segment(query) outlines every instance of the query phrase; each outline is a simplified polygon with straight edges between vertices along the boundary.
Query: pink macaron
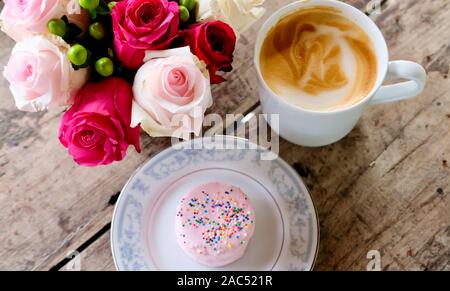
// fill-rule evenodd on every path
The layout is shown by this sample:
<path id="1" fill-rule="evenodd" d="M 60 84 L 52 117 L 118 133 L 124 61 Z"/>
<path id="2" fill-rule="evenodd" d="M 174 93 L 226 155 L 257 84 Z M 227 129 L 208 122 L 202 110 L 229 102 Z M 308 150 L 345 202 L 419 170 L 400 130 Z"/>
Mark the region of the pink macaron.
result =
<path id="1" fill-rule="evenodd" d="M 232 263 L 241 258 L 244 254 L 247 248 L 249 241 L 253 235 L 255 226 L 255 213 L 252 205 L 248 197 L 239 188 L 220 182 L 212 182 L 197 187 L 185 195 L 182 199 L 177 209 L 176 220 L 176 230 L 177 242 L 187 255 L 197 262 L 210 267 L 221 267 Z"/>

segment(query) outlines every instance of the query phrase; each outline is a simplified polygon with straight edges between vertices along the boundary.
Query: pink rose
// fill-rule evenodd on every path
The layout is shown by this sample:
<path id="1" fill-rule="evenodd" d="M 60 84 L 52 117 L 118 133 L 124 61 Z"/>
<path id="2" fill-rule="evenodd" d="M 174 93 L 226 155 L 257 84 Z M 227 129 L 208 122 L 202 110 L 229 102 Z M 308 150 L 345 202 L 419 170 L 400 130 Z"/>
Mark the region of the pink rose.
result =
<path id="1" fill-rule="evenodd" d="M 47 31 L 47 24 L 50 19 L 62 17 L 66 12 L 65 1 L 55 0 L 4 0 L 5 5 L 0 15 L 0 24 L 3 31 L 16 41 L 20 41 L 29 36 L 37 34 L 45 34 Z"/>
<path id="2" fill-rule="evenodd" d="M 192 133 L 199 135 L 206 109 L 212 105 L 212 99 L 208 72 L 204 64 L 191 54 L 189 47 L 162 51 L 150 51 L 146 53 L 145 63 L 137 72 L 133 86 L 134 98 L 132 116 L 132 126 L 140 125 L 150 135 L 155 137 L 164 136 L 170 136 L 184 138 Z"/>
<path id="3" fill-rule="evenodd" d="M 119 59 L 128 69 L 138 69 L 143 63 L 144 56 L 146 50 L 161 50 L 169 48 L 172 41 L 178 34 L 179 18 L 179 8 L 177 2 L 170 2 L 166 0 L 124 0 L 116 4 L 113 9 L 112 13 L 114 36 L 114 48 Z"/>
<path id="4" fill-rule="evenodd" d="M 89 83 L 80 91 L 75 100 L 74 104 L 63 116 L 59 133 L 60 142 L 69 150 L 69 154 L 73 157 L 76 163 L 85 166 L 107 165 L 115 161 L 120 161 L 126 156 L 127 148 L 132 144 L 140 153 L 140 128 L 130 128 L 131 118 L 132 94 L 132 86 L 120 78 L 109 78 L 99 83 Z"/>
<path id="5" fill-rule="evenodd" d="M 75 71 L 67 57 L 66 52 L 69 46 L 59 37 L 51 37 L 47 38 L 40 36 L 35 36 L 16 44 L 12 51 L 11 56 L 4 70 L 4 75 L 10 85 L 10 90 L 14 96 L 16 105 L 20 110 L 27 111 L 41 111 L 47 109 L 71 104 L 74 96 L 87 80 L 88 76 L 88 69 L 82 69 Z"/>

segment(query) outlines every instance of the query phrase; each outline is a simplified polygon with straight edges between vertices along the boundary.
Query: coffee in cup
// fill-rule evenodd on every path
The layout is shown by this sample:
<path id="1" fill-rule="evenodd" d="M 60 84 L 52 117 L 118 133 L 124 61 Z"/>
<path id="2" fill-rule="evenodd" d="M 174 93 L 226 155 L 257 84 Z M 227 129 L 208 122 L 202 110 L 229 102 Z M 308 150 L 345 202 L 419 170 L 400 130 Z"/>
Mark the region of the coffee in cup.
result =
<path id="1" fill-rule="evenodd" d="M 289 14 L 280 19 L 267 34 L 262 46 L 260 56 L 260 67 L 263 78 L 272 91 L 290 104 L 312 111 L 327 111 L 345 108 L 357 103 L 366 97 L 374 88 L 378 74 L 378 64 L 374 45 L 368 34 L 357 24 L 342 14 L 341 10 L 326 6 L 318 6 L 300 9 Z"/>
<path id="2" fill-rule="evenodd" d="M 279 115 L 278 119 L 266 118 L 273 130 L 286 140 L 299 145 L 310 147 L 329 145 L 343 138 L 353 129 L 366 109 L 371 105 L 404 100 L 418 96 L 424 90 L 426 82 L 426 72 L 421 65 L 410 61 L 390 61 L 387 44 L 379 28 L 367 15 L 354 7 L 341 1 L 329 0 L 309 0 L 290 3 L 272 14 L 260 29 L 256 42 L 254 60 L 262 111 L 266 117 L 270 115 Z M 385 80 L 390 82 L 384 85 Z"/>

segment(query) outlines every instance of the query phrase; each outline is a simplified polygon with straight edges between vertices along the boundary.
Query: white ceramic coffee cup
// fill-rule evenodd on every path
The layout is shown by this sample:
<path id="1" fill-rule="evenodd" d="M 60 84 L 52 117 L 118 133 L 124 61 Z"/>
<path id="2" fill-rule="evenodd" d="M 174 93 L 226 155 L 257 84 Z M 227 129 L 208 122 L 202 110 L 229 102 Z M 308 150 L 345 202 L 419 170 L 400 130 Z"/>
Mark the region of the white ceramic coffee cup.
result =
<path id="1" fill-rule="evenodd" d="M 402 100 L 418 96 L 424 89 L 426 82 L 426 72 L 422 66 L 416 63 L 408 61 L 395 61 L 389 62 L 388 48 L 382 33 L 373 21 L 361 11 L 345 3 L 331 0 L 309 0 L 291 3 L 274 13 L 261 28 L 257 38 L 254 58 L 259 84 L 259 92 L 263 113 L 268 114 L 279 114 L 279 128 L 272 128 L 283 138 L 293 143 L 304 146 L 313 147 L 325 146 L 341 140 L 354 128 L 366 108 L 370 105 Z M 270 29 L 276 25 L 281 18 L 297 10 L 315 6 L 322 6 L 338 8 L 344 16 L 358 24 L 369 36 L 374 44 L 378 62 L 378 76 L 373 89 L 367 96 L 357 103 L 342 109 L 327 111 L 314 111 L 302 108 L 289 103 L 273 92 L 265 82 L 260 69 L 260 54 L 263 43 Z M 395 84 L 382 86 L 385 80 L 395 80 L 397 79 L 409 80 Z M 272 119 L 268 118 L 269 125 Z"/>

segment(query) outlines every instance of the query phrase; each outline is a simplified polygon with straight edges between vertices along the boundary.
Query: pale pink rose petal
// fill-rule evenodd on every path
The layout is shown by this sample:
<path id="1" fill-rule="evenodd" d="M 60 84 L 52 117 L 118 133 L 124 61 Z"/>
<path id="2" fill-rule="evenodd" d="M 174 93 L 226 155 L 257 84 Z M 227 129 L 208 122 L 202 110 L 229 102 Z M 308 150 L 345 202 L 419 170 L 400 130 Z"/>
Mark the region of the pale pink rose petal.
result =
<path id="1" fill-rule="evenodd" d="M 205 67 L 190 51 L 189 47 L 161 51 L 148 51 L 145 58 L 146 62 L 137 72 L 133 86 L 134 98 L 132 114 L 132 126 L 140 125 L 150 136 L 171 136 L 185 138 L 191 133 L 198 135 L 201 129 L 205 112 L 212 104 L 212 100 L 209 76 Z"/>
<path id="2" fill-rule="evenodd" d="M 12 51 L 10 59 L 4 70 L 4 76 L 8 81 L 17 106 L 20 110 L 27 111 L 40 111 L 70 104 L 74 96 L 87 80 L 88 76 L 88 70 L 86 69 L 75 71 L 67 58 L 66 53 L 68 46 L 62 39 L 54 37 L 50 38 L 46 38 L 41 36 L 34 36 L 16 44 Z"/>
<path id="3" fill-rule="evenodd" d="M 43 35 L 48 33 L 47 24 L 52 19 L 58 19 L 65 15 L 68 16 L 69 22 L 76 24 L 85 32 L 89 23 L 89 18 L 87 12 L 81 9 L 78 0 L 5 0 L 5 5 L 0 15 L 0 27 L 4 32 L 16 41 L 20 41 L 35 35 Z"/>

